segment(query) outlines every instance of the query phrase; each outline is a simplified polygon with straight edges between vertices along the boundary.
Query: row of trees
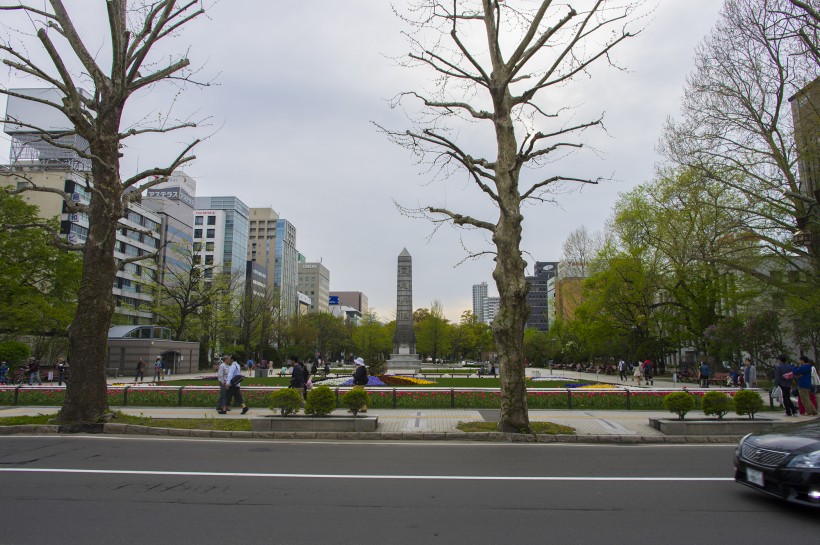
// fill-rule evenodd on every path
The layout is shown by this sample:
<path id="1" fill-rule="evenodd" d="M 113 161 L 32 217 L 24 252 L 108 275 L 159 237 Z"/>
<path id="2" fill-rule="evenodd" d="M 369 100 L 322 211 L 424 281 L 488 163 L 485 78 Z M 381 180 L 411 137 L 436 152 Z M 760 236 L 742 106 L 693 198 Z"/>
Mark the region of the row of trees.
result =
<path id="1" fill-rule="evenodd" d="M 344 318 L 325 313 L 287 316 L 282 313 L 276 293 L 258 295 L 238 291 L 239 279 L 236 275 L 224 272 L 222 265 L 200 263 L 195 247 L 181 245 L 175 247 L 173 265 L 167 267 L 163 278 L 152 280 L 146 279 L 146 285 L 155 295 L 153 311 L 158 324 L 171 328 L 175 339 L 201 342 L 201 366 L 206 367 L 217 352 L 238 352 L 250 357 L 280 363 L 291 353 L 305 359 L 320 354 L 327 359 L 338 360 L 350 354 L 362 355 L 369 362 L 383 362 L 393 351 L 395 321 L 383 324 L 375 313 L 366 313 L 356 325 Z M 486 352 L 494 348 L 489 325 L 478 322 L 470 312 L 465 312 L 460 324 L 452 324 L 446 319 L 440 302 L 434 301 L 430 307 L 414 311 L 414 326 L 419 353 L 434 360 L 478 359 Z"/>
<path id="2" fill-rule="evenodd" d="M 619 354 L 664 356 L 669 351 L 689 346 L 717 361 L 737 362 L 745 351 L 761 364 L 791 346 L 817 358 L 820 329 L 820 228 L 817 190 L 810 175 L 817 161 L 818 101 L 810 87 L 820 73 L 817 51 L 817 12 L 815 3 L 792 0 L 732 0 L 726 1 L 718 23 L 696 50 L 695 69 L 688 77 L 680 117 L 667 121 L 660 147 L 665 161 L 655 179 L 620 197 L 605 237 L 601 236 L 584 289 L 585 299 L 571 322 L 559 323 L 552 336 L 575 357 Z M 792 101 L 802 109 L 794 120 Z M 794 238 L 809 232 L 810 243 Z"/>

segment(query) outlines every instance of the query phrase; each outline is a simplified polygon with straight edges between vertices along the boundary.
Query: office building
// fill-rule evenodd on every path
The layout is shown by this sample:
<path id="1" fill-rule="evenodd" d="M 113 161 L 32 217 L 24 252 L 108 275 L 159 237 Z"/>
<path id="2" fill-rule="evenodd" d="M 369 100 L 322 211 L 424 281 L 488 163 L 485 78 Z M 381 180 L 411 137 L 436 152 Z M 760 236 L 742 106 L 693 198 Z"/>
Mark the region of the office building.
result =
<path id="1" fill-rule="evenodd" d="M 526 276 L 526 281 L 529 286 L 527 297 L 527 302 L 530 308 L 530 314 L 525 327 L 532 328 L 545 332 L 549 330 L 550 326 L 549 317 L 549 291 L 548 286 L 550 279 L 554 278 L 557 272 L 558 262 L 535 262 L 534 269 L 534 276 Z"/>
<path id="2" fill-rule="evenodd" d="M 160 251 L 158 258 L 159 266 L 159 282 L 166 282 L 165 274 L 169 266 L 184 269 L 190 267 L 191 261 L 187 254 L 192 251 L 194 214 L 196 190 L 196 181 L 183 172 L 179 171 L 174 173 L 166 180 L 146 190 L 142 198 L 142 205 L 156 214 L 161 218 Z"/>
<path id="3" fill-rule="evenodd" d="M 472 308 L 473 315 L 478 322 L 489 323 L 488 318 L 487 300 L 488 294 L 488 286 L 486 281 L 472 286 Z"/>
<path id="4" fill-rule="evenodd" d="M 38 102 L 16 97 L 8 97 L 6 119 L 20 121 L 19 125 L 7 120 L 3 130 L 11 139 L 9 163 L 0 170 L 0 185 L 21 188 L 33 186 L 58 191 L 70 196 L 71 201 L 84 204 L 90 204 L 93 184 L 90 161 L 79 152 L 86 152 L 89 144 L 75 133 L 69 121 L 58 111 Z M 115 311 L 131 324 L 151 324 L 153 299 L 151 286 L 157 277 L 157 261 L 154 255 L 160 246 L 162 226 L 160 216 L 137 202 L 131 201 L 124 217 L 119 220 L 114 256 L 119 259 L 147 256 L 145 259 L 125 264 L 117 273 L 112 290 L 116 306 Z M 70 209 L 62 195 L 54 192 L 27 191 L 21 194 L 26 202 L 38 206 L 42 219 L 58 219 L 61 232 L 70 243 L 84 243 L 88 235 L 88 217 L 86 213 Z M 58 102 L 63 99 L 58 89 L 13 89 L 16 93 L 37 99 Z M 43 138 L 43 131 L 47 131 L 48 139 Z"/>
<path id="5" fill-rule="evenodd" d="M 308 309 L 308 313 L 325 313 L 329 312 L 329 298 L 330 294 L 329 285 L 329 270 L 320 262 L 299 262 L 298 287 L 298 291 L 310 298 L 310 303 Z"/>
<path id="6" fill-rule="evenodd" d="M 298 253 L 296 249 L 296 229 L 290 222 L 282 218 L 271 208 L 255 208 L 250 208 L 248 237 L 249 243 L 247 255 L 249 259 L 265 267 L 267 273 L 268 285 L 279 300 L 279 305 L 284 316 L 291 316 L 296 313 L 300 304 L 298 294 Z"/>
<path id="7" fill-rule="evenodd" d="M 348 307 L 356 310 L 360 315 L 366 315 L 369 311 L 367 296 L 363 292 L 353 291 L 329 291 L 329 299 L 335 301 L 334 305 L 339 305 L 343 307 Z"/>
<path id="8" fill-rule="evenodd" d="M 237 280 L 237 293 L 242 294 L 245 288 L 246 260 L 248 241 L 249 209 L 239 198 L 230 196 L 215 196 L 213 197 L 195 197 L 193 236 L 194 246 L 202 264 L 221 266 L 221 273 L 233 275 Z"/>

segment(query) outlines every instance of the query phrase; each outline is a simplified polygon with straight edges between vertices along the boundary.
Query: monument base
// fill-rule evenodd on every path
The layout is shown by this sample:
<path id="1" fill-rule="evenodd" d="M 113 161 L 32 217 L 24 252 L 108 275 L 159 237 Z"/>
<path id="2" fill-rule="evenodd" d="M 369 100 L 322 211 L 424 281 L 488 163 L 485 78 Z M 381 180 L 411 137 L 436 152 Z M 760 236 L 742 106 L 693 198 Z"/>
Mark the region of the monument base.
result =
<path id="1" fill-rule="evenodd" d="M 417 354 L 392 354 L 387 362 L 387 373 L 415 373 L 419 371 L 421 367 L 421 360 Z"/>

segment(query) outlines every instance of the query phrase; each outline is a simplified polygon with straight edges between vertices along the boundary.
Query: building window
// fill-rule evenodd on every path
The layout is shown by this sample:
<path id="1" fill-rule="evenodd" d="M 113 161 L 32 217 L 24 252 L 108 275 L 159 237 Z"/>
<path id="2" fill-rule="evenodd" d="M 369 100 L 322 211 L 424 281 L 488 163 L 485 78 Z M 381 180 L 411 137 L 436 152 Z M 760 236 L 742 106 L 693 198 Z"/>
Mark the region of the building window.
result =
<path id="1" fill-rule="evenodd" d="M 206 242 L 205 249 L 207 251 L 214 251 L 214 242 Z"/>
<path id="2" fill-rule="evenodd" d="M 215 225 L 216 223 L 216 216 L 208 216 L 207 221 L 207 225 Z"/>
<path id="3" fill-rule="evenodd" d="M 206 238 L 212 239 L 215 238 L 215 229 L 207 229 Z"/>
<path id="4" fill-rule="evenodd" d="M 194 237 L 195 239 L 199 239 L 202 238 L 202 229 L 195 229 L 194 232 Z"/>
<path id="5" fill-rule="evenodd" d="M 203 225 L 203 216 L 196 216 L 195 219 L 195 225 Z"/>
<path id="6" fill-rule="evenodd" d="M 211 254 L 209 254 L 205 256 L 205 264 L 208 265 L 213 265 L 214 261 L 214 256 Z"/>

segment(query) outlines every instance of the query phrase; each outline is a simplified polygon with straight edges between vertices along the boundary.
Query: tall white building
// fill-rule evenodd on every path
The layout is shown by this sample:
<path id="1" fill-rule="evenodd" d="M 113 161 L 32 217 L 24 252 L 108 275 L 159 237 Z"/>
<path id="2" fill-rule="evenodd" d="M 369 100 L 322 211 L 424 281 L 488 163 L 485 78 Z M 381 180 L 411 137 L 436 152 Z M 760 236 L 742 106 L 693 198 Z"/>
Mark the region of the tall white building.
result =
<path id="1" fill-rule="evenodd" d="M 248 242 L 249 209 L 238 197 L 228 196 L 219 196 L 215 197 L 195 197 L 193 241 L 194 245 L 204 264 L 221 265 L 224 273 L 230 273 L 236 276 L 239 284 L 237 288 L 239 293 L 244 293 Z"/>
<path id="2" fill-rule="evenodd" d="M 472 287 L 473 314 L 479 322 L 488 323 L 487 317 L 488 313 L 487 301 L 488 297 L 488 286 L 487 282 L 482 282 L 479 284 L 474 284 Z"/>

